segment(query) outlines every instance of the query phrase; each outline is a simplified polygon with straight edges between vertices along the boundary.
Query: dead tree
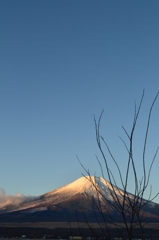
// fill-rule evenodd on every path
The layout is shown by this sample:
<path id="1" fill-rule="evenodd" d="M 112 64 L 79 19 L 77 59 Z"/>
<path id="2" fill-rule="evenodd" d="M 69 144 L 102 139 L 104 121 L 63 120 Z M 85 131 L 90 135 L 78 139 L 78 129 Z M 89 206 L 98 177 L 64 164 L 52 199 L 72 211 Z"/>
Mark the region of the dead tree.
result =
<path id="1" fill-rule="evenodd" d="M 154 228 L 149 230 L 148 232 L 147 225 L 153 221 L 154 221 L 154 216 L 146 217 L 145 219 L 146 209 L 153 200 L 157 197 L 158 193 L 153 197 L 151 195 L 152 191 L 152 187 L 150 186 L 149 196 L 147 200 L 144 197 L 145 192 L 149 186 L 151 170 L 156 157 L 157 155 L 158 147 L 151 162 L 148 172 L 146 172 L 145 161 L 145 154 L 152 110 L 159 94 L 158 92 L 150 108 L 149 113 L 147 125 L 145 135 L 144 144 L 142 152 L 142 164 L 143 174 L 142 178 L 139 177 L 136 170 L 135 162 L 133 154 L 133 138 L 136 125 L 140 111 L 144 96 L 144 89 L 143 92 L 138 109 L 135 102 L 135 109 L 133 123 L 130 135 L 124 127 L 122 127 L 128 139 L 129 145 L 120 137 L 119 138 L 123 143 L 127 152 L 128 156 L 126 172 L 125 177 L 122 175 L 121 168 L 116 160 L 113 155 L 107 143 L 104 138 L 100 134 L 100 125 L 103 113 L 103 110 L 97 122 L 95 116 L 94 118 L 97 144 L 103 159 L 105 167 L 103 168 L 101 163 L 97 157 L 98 162 L 100 167 L 102 176 L 106 184 L 107 182 L 105 176 L 106 175 L 110 185 L 109 192 L 109 197 L 110 195 L 112 200 L 104 195 L 96 183 L 92 180 L 90 172 L 81 164 L 85 171 L 84 176 L 91 182 L 95 189 L 97 194 L 97 201 L 93 198 L 92 200 L 94 208 L 94 213 L 96 216 L 96 212 L 100 213 L 103 220 L 102 223 L 97 220 L 97 222 L 101 231 L 106 238 L 112 238 L 112 233 L 111 229 L 115 229 L 118 237 L 133 239 L 135 235 L 135 231 L 138 231 L 137 234 L 140 239 L 148 238 L 152 237 L 159 230 Z M 112 161 L 115 163 L 123 191 L 119 188 L 112 170 L 109 167 L 108 161 L 105 154 L 103 148 L 105 147 Z M 130 170 L 133 172 L 134 184 L 134 191 L 131 195 L 128 191 L 128 185 Z M 110 213 L 105 214 L 105 208 L 110 208 L 117 212 L 119 218 L 117 219 Z M 89 225 L 90 229 L 92 227 Z"/>

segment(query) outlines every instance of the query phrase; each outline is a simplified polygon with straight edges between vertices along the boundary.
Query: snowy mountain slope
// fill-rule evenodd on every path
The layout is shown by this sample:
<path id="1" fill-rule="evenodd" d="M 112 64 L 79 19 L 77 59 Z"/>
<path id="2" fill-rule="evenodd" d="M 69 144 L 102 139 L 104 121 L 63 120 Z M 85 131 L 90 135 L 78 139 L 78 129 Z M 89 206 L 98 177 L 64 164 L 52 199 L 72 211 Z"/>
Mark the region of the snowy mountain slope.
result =
<path id="1" fill-rule="evenodd" d="M 94 212 L 92 198 L 96 201 L 100 198 L 101 202 L 103 202 L 104 210 L 102 211 L 106 212 L 113 213 L 114 209 L 102 199 L 107 199 L 112 202 L 114 201 L 114 190 L 121 200 L 122 200 L 123 191 L 120 189 L 112 188 L 109 182 L 104 179 L 100 177 L 90 176 L 92 177 L 82 177 L 71 183 L 47 193 L 35 198 L 26 200 L 18 205 L 14 204 L 10 205 L 6 205 L 5 207 L 1 208 L 0 213 L 12 213 L 17 212 L 30 214 L 38 212 L 53 211 L 67 211 L 71 212 L 75 210 L 81 211 L 79 210 L 81 209 L 86 212 Z M 157 210 L 159 214 L 159 209 L 158 204 L 151 205 L 151 209 L 148 211 L 153 213 Z M 98 196 L 98 188 L 101 194 Z M 134 195 L 129 194 L 130 198 Z"/>
<path id="2" fill-rule="evenodd" d="M 84 177 L 84 176 L 80 178 L 73 182 L 55 190 L 43 195 L 45 198 L 49 198 L 56 195 L 57 197 L 57 199 L 63 196 L 65 199 L 65 200 L 70 198 L 71 197 L 76 195 L 77 194 L 84 194 L 92 196 L 95 198 L 97 198 L 97 189 L 100 189 L 100 191 L 102 194 L 104 196 L 110 199 L 111 200 L 113 200 L 110 194 L 110 191 L 112 191 L 111 186 L 107 181 L 100 177 L 91 176 L 90 179 L 88 176 Z M 119 193 L 116 188 L 116 192 L 118 196 L 119 194 Z"/>
<path id="3" fill-rule="evenodd" d="M 57 202 L 59 198 L 61 202 L 62 201 L 61 197 L 66 200 L 73 196 L 74 196 L 77 194 L 85 194 L 88 196 L 93 196 L 94 198 L 103 197 L 109 200 L 114 201 L 113 195 L 115 195 L 114 192 L 116 193 L 116 194 L 119 198 L 123 196 L 123 194 L 124 194 L 122 190 L 115 187 L 112 190 L 112 187 L 110 183 L 101 177 L 91 176 L 92 177 L 87 176 L 85 177 L 83 176 L 75 181 L 62 187 L 50 192 L 43 195 L 41 195 L 45 198 L 49 198 L 53 196 L 54 196 Z M 130 198 L 134 196 L 130 194 L 129 195 Z M 99 195 L 98 193 L 98 189 L 100 193 Z"/>
<path id="4" fill-rule="evenodd" d="M 68 201 L 72 199 L 76 200 L 82 196 L 84 198 L 88 198 L 88 197 L 97 199 L 98 198 L 97 189 L 99 189 L 101 193 L 100 197 L 101 199 L 101 195 L 112 201 L 113 201 L 113 199 L 110 193 L 111 192 L 113 193 L 111 186 L 107 181 L 100 177 L 91 176 L 89 179 L 89 177 L 85 177 L 83 176 L 75 181 L 60 188 L 54 190 L 38 197 L 34 198 L 30 200 L 29 198 L 27 199 L 23 202 L 17 205 L 16 204 L 12 204 L 4 206 L 1 210 L 8 212 L 31 209 L 33 212 L 33 209 L 38 210 L 38 211 L 44 209 L 44 210 L 50 207 L 51 205 L 51 209 L 54 205 L 56 205 L 60 203 Z M 115 188 L 117 196 L 118 195 L 122 195 L 122 189 L 120 192 L 116 189 Z"/>

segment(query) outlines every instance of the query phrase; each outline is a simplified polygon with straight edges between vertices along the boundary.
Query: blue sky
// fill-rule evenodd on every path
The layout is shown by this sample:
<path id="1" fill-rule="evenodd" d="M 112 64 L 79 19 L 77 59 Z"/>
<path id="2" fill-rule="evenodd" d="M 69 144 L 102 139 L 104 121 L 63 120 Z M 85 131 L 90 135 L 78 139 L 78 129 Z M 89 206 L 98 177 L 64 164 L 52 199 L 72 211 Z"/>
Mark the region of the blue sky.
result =
<path id="1" fill-rule="evenodd" d="M 92 0 L 68 1 L 60 0 L 56 1 L 28 0 L 1 0 L 0 5 L 0 29 L 1 33 L 0 44 L 1 53 L 0 66 L 0 144 L 1 175 L 0 186 L 6 193 L 14 195 L 18 192 L 27 195 L 37 195 L 45 193 L 79 178 L 84 171 L 79 164 L 76 158 L 76 154 L 87 169 L 88 167 L 92 174 L 101 175 L 95 156 L 96 153 L 102 162 L 102 159 L 96 143 L 93 114 L 98 118 L 103 108 L 104 110 L 103 118 L 101 124 L 101 132 L 110 147 L 124 174 L 127 158 L 126 151 L 118 138 L 118 134 L 128 141 L 121 127 L 123 124 L 129 133 L 132 125 L 134 110 L 134 100 L 139 103 L 144 88 L 145 95 L 134 137 L 134 156 L 139 176 L 142 176 L 141 170 L 143 142 L 149 109 L 153 100 L 159 89 L 159 1 L 96 1 Z M 147 170 L 159 142 L 159 98 L 153 110 L 146 154 Z M 158 155 L 152 173 L 151 181 L 154 193 L 158 192 L 158 179 L 159 159 Z M 116 177 L 116 171 L 106 151 L 105 152 Z M 131 177 L 129 190 L 132 191 Z"/>

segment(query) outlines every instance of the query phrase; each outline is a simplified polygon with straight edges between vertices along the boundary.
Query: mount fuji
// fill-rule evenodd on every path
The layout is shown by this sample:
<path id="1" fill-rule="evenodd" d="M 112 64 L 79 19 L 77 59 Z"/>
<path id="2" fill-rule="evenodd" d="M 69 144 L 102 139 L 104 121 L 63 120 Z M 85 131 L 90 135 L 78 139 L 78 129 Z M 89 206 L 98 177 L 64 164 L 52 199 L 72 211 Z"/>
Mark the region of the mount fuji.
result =
<path id="1" fill-rule="evenodd" d="M 47 209 L 52 210 L 60 206 L 73 205 L 83 199 L 85 199 L 85 201 L 83 201 L 83 205 L 88 205 L 89 200 L 93 201 L 92 200 L 92 198 L 96 199 L 98 198 L 97 189 L 97 188 L 100 189 L 101 195 L 112 201 L 113 201 L 111 194 L 110 196 L 110 191 L 111 185 L 107 181 L 100 177 L 91 176 L 90 178 L 84 176 L 71 183 L 59 188 L 45 194 L 41 195 L 37 197 L 27 198 L 19 204 L 10 203 L 3 206 L 0 210 L 0 214 L 19 211 L 31 212 L 49 210 Z M 92 205 L 91 203 L 90 206 Z"/>
<path id="2" fill-rule="evenodd" d="M 99 201 L 104 202 L 104 207 L 102 210 L 104 214 L 110 214 L 118 220 L 119 216 L 118 212 L 109 204 L 104 200 L 106 199 L 110 202 L 114 202 L 113 198 L 114 190 L 119 199 L 122 198 L 123 192 L 121 189 L 116 189 L 115 186 L 113 190 L 109 182 L 104 179 L 100 177 L 91 176 L 91 177 L 86 176 L 86 177 L 83 176 L 75 181 L 62 187 L 34 198 L 29 198 L 17 205 L 15 204 L 9 204 L 0 209 L 0 223 L 9 222 L 53 222 L 68 221 L 68 216 L 70 221 L 76 221 L 84 221 L 85 216 L 88 220 L 88 221 L 95 222 L 97 216 L 100 222 L 102 220 L 101 215 L 99 211 L 95 206 Z M 145 217 L 152 216 L 159 218 L 159 205 L 155 203 L 149 203 L 145 212 Z M 133 194 L 129 194 L 129 198 L 133 198 Z M 101 192 L 98 195 L 98 189 Z"/>

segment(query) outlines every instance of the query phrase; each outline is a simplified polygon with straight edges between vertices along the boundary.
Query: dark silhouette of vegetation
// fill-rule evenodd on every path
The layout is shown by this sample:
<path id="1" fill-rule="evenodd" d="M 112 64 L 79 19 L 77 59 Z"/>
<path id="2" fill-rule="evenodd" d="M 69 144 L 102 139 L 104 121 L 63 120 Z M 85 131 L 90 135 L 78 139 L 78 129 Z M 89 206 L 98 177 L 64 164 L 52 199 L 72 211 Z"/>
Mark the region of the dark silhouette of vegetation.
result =
<path id="1" fill-rule="evenodd" d="M 130 240 L 137 236 L 141 239 L 149 238 L 153 238 L 159 231 L 158 225 L 156 228 L 154 226 L 149 228 L 150 224 L 156 220 L 155 215 L 147 216 L 146 214 L 147 209 L 149 208 L 152 201 L 156 198 L 159 193 L 152 197 L 152 186 L 150 186 L 149 195 L 148 200 L 144 199 L 144 195 L 149 186 L 150 178 L 152 167 L 157 155 L 158 147 L 150 164 L 148 172 L 146 171 L 145 162 L 145 151 L 146 151 L 148 135 L 152 110 L 159 94 L 158 92 L 150 108 L 148 118 L 145 134 L 144 143 L 142 153 L 142 163 L 143 175 L 142 177 L 138 176 L 133 153 L 133 139 L 136 126 L 140 111 L 144 96 L 144 89 L 138 108 L 137 108 L 135 102 L 135 109 L 133 123 L 130 134 L 127 131 L 122 125 L 122 127 L 128 139 L 129 146 L 123 138 L 119 137 L 122 142 L 123 143 L 128 155 L 127 166 L 125 176 L 122 174 L 121 169 L 117 161 L 114 157 L 107 143 L 100 133 L 100 127 L 103 111 L 100 116 L 98 122 L 94 115 L 94 119 L 97 144 L 101 154 L 104 161 L 104 170 L 101 163 L 97 156 L 96 157 L 100 167 L 102 176 L 106 185 L 107 183 L 105 175 L 106 175 L 110 185 L 109 189 L 109 198 L 104 194 L 99 187 L 93 180 L 89 171 L 81 164 L 85 171 L 84 176 L 91 182 L 95 189 L 97 194 L 97 199 L 93 198 L 92 201 L 94 208 L 94 214 L 96 218 L 96 222 L 99 224 L 100 233 L 108 239 L 112 238 L 112 228 L 116 232 L 118 237 L 128 239 Z M 120 189 L 112 170 L 110 169 L 107 158 L 104 152 L 104 146 L 109 154 L 111 161 L 113 161 L 117 169 L 118 174 L 121 184 L 123 190 Z M 134 191 L 131 195 L 128 191 L 128 186 L 130 171 L 133 172 L 134 186 Z M 102 220 L 102 224 L 96 216 L 96 212 L 100 213 Z M 117 212 L 118 218 L 112 214 L 113 210 Z M 93 229 L 87 221 L 88 226 Z"/>

